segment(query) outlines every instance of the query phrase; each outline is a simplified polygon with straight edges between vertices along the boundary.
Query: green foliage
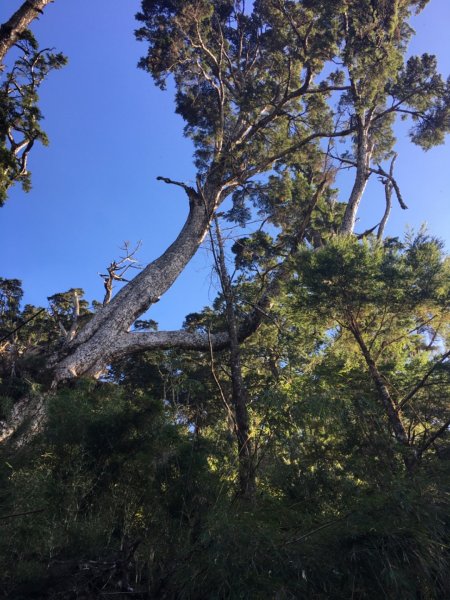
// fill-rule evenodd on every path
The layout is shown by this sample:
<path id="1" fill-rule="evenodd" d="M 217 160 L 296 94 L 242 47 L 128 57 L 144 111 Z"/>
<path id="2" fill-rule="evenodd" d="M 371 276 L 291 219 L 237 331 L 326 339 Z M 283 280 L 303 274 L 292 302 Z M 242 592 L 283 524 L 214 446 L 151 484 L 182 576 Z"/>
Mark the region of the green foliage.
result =
<path id="1" fill-rule="evenodd" d="M 316 306 L 322 307 L 332 314 L 342 316 L 348 310 L 354 311 L 387 304 L 389 310 L 398 311 L 401 307 L 405 310 L 415 310 L 421 302 L 438 302 L 448 293 L 448 267 L 442 256 L 442 243 L 421 233 L 403 244 L 398 243 L 390 244 L 388 248 L 376 240 L 366 239 L 361 242 L 349 237 L 332 239 L 327 245 L 316 251 L 303 250 L 299 255 L 298 265 L 309 301 Z"/>
<path id="2" fill-rule="evenodd" d="M 1 459 L 0 477 L 2 482 L 0 555 L 3 567 L 0 588 L 6 598 L 71 598 L 73 593 L 94 599 L 99 594 L 132 591 L 141 598 L 263 598 L 267 597 L 348 598 L 375 599 L 379 597 L 436 598 L 448 595 L 446 545 L 448 505 L 443 486 L 445 477 L 436 461 L 413 483 L 395 470 L 386 470 L 368 450 L 362 437 L 359 416 L 348 400 L 351 378 L 343 380 L 330 360 L 306 376 L 285 373 L 269 394 L 259 394 L 259 405 L 252 410 L 265 416 L 259 473 L 260 492 L 252 505 L 235 500 L 232 490 L 233 474 L 232 446 L 220 442 L 220 418 L 201 433 L 193 433 L 178 419 L 178 411 L 126 386 L 81 381 L 70 389 L 63 389 L 50 400 L 47 431 L 26 450 Z M 296 337 L 289 352 L 295 353 Z M 319 390 L 316 377 L 322 377 Z"/>
<path id="3" fill-rule="evenodd" d="M 258 488 L 252 502 L 235 497 L 238 472 L 232 417 L 224 402 L 231 393 L 227 351 L 211 355 L 176 351 L 148 352 L 112 364 L 106 383 L 83 380 L 61 389 L 48 400 L 46 429 L 21 451 L 3 449 L 0 458 L 0 528 L 1 592 L 7 599 L 95 597 L 102 593 L 131 593 L 140 598 L 354 598 L 374 600 L 380 597 L 430 600 L 448 596 L 448 437 L 443 432 L 425 452 L 413 476 L 408 474 L 359 348 L 346 326 L 350 313 L 356 316 L 387 383 L 393 381 L 399 395 L 409 392 L 434 364 L 427 381 L 402 412 L 417 448 L 449 416 L 445 398 L 450 388 L 448 364 L 435 362 L 448 340 L 448 263 L 438 242 L 422 233 L 382 244 L 374 240 L 334 239 L 317 251 L 302 249 L 294 276 L 281 290 L 268 321 L 241 348 L 243 378 L 248 391 Z M 224 302 L 219 296 L 214 307 L 187 318 L 186 328 L 200 331 L 223 328 Z M 248 278 L 234 287 L 238 306 L 252 295 L 252 279 Z M 20 296 L 20 285 L 4 285 L 11 293 L 10 307 Z M 1 399 L 5 414 L 16 399 L 12 396 Z M 66 295 L 55 295 L 63 315 Z M 251 252 L 268 241 L 253 239 Z M 136 327 L 155 327 L 150 321 Z"/>
<path id="4" fill-rule="evenodd" d="M 54 53 L 48 50 L 39 50 L 38 45 L 30 31 L 26 31 L 23 35 L 21 40 L 15 44 L 19 55 L 10 69 L 2 70 L 0 82 L 0 206 L 4 205 L 9 188 L 16 183 L 20 183 L 25 191 L 29 191 L 31 187 L 31 174 L 27 167 L 29 153 L 37 140 L 47 146 L 49 140 L 39 124 L 43 117 L 38 105 L 38 89 L 50 72 L 62 68 L 68 60 L 60 53 Z"/>

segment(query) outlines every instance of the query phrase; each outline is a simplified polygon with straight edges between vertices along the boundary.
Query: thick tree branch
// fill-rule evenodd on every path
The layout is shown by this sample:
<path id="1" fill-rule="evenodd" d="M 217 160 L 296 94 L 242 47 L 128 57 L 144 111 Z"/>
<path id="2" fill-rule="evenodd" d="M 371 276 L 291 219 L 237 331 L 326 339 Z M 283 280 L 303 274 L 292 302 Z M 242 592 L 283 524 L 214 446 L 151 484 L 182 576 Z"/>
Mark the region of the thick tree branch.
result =
<path id="1" fill-rule="evenodd" d="M 381 220 L 378 227 L 377 236 L 377 240 L 382 240 L 384 233 L 385 227 L 389 218 L 391 210 L 392 204 L 392 189 L 393 187 L 391 179 L 393 175 L 393 170 L 395 161 L 397 157 L 397 154 L 395 154 L 391 162 L 389 174 L 390 176 L 389 178 L 383 179 L 385 191 L 385 211 Z"/>
<path id="2" fill-rule="evenodd" d="M 0 65 L 2 64 L 6 54 L 11 47 L 17 42 L 28 28 L 33 20 L 37 18 L 43 13 L 43 9 L 54 0 L 26 0 L 17 11 L 13 14 L 9 20 L 0 26 Z"/>
<path id="3" fill-rule="evenodd" d="M 173 331 L 127 332 L 117 337 L 115 343 L 115 358 L 119 358 L 135 352 L 140 352 L 155 349 L 162 349 L 177 348 L 187 350 L 209 351 L 211 347 L 215 350 L 225 349 L 229 343 L 229 337 L 227 332 L 215 333 L 191 332 L 183 330 L 177 330 Z"/>
<path id="4" fill-rule="evenodd" d="M 181 330 L 177 331 L 139 332 L 129 332 L 122 335 L 118 341 L 117 350 L 120 356 L 130 353 L 154 349 L 176 348 L 204 351 L 213 350 L 218 351 L 229 347 L 230 341 L 228 332 L 208 333 L 194 333 Z M 274 299 L 278 295 L 281 285 L 289 278 L 291 261 L 287 259 L 281 263 L 276 269 L 264 292 L 250 314 L 240 324 L 236 335 L 240 343 L 255 333 L 265 319 Z M 316 191 L 310 201 L 291 241 L 291 248 L 290 259 L 294 258 L 296 249 L 303 239 L 314 209 L 326 185 L 326 177 L 324 177 L 317 187 Z"/>
<path id="5" fill-rule="evenodd" d="M 56 356 L 51 359 L 49 366 L 57 366 L 55 370 L 56 381 L 89 372 L 93 369 L 105 367 L 114 355 L 115 339 L 128 331 L 138 316 L 142 314 L 169 289 L 195 253 L 207 233 L 211 217 L 208 206 L 215 206 L 219 200 L 220 192 L 212 193 L 206 205 L 202 193 L 189 188 L 185 190 L 189 197 L 189 211 L 187 219 L 180 233 L 170 247 L 157 259 L 148 265 L 131 281 L 121 289 L 111 302 L 98 311 L 65 349 L 66 359 Z"/>

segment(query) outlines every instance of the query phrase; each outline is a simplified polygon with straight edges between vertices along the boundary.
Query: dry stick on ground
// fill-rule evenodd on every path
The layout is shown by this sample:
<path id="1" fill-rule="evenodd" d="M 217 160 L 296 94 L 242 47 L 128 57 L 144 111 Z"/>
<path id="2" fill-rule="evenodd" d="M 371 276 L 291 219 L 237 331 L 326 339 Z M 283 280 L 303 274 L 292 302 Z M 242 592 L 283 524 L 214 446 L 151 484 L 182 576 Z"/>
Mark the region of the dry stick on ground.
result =
<path id="1" fill-rule="evenodd" d="M 349 517 L 353 513 L 348 513 L 341 517 L 331 521 L 329 521 L 301 536 L 297 538 L 290 540 L 286 541 L 284 545 L 292 544 L 293 543 L 297 543 L 315 534 L 322 530 L 342 521 Z"/>
<path id="2" fill-rule="evenodd" d="M 27 515 L 40 513 L 46 510 L 45 508 L 39 508 L 41 509 L 36 509 L 17 513 L 13 513 L 8 515 L 0 516 L 0 520 L 6 520 L 6 519 L 18 517 Z"/>

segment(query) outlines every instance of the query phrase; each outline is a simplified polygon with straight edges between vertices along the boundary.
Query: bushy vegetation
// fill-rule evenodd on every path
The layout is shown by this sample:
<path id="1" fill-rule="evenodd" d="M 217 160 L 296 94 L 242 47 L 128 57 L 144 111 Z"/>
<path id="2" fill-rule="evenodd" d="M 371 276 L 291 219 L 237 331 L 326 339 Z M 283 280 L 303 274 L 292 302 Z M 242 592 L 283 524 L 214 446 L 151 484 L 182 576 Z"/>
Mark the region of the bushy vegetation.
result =
<path id="1" fill-rule="evenodd" d="M 337 240 L 319 251 L 302 250 L 297 275 L 285 288 L 274 309 L 275 322 L 268 322 L 243 347 L 243 373 L 249 397 L 257 491 L 251 499 L 238 494 L 238 459 L 230 407 L 225 404 L 230 392 L 226 350 L 212 357 L 205 353 L 162 352 L 137 355 L 114 365 L 105 381 L 80 380 L 49 397 L 46 428 L 25 447 L 2 451 L 1 464 L 1 591 L 5 598 L 101 598 L 111 594 L 147 598 L 442 598 L 448 596 L 448 515 L 449 449 L 446 431 L 426 445 L 445 418 L 450 381 L 447 361 L 438 362 L 448 341 L 448 264 L 437 242 L 421 234 L 403 243 L 393 240 L 383 245 L 373 241 Z M 362 353 L 347 323 L 353 313 L 389 387 L 399 403 L 435 364 L 435 368 L 400 413 L 411 443 L 408 449 L 397 442 Z M 38 395 L 41 384 L 30 384 L 31 372 L 6 373 L 11 365 L 3 361 L 2 395 L 11 399 L 27 385 Z M 220 297 L 214 310 L 189 317 L 188 324 L 223 320 Z M 412 448 L 419 458 L 412 471 L 405 467 L 404 456 Z M 23 327 L 16 336 L 25 338 L 41 328 L 40 322 Z M 20 321 L 19 304 L 9 304 Z"/>

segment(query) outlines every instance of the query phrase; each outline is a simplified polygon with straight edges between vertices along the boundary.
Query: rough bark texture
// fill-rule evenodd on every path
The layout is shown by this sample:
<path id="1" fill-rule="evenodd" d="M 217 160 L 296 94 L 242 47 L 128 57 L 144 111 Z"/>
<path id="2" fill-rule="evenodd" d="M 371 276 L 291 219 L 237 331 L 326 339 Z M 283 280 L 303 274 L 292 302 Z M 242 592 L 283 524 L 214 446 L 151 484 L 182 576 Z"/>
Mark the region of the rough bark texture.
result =
<path id="1" fill-rule="evenodd" d="M 397 157 L 396 153 L 391 161 L 389 176 L 384 179 L 385 197 L 386 205 L 384 214 L 380 222 L 377 233 L 377 239 L 382 240 L 384 233 L 385 228 L 389 218 L 392 206 L 392 194 L 394 187 L 393 181 L 394 165 Z M 406 205 L 402 204 L 401 197 L 398 192 L 397 194 L 402 208 L 406 208 Z"/>
<path id="2" fill-rule="evenodd" d="M 390 181 L 386 181 L 385 184 L 385 196 L 386 204 L 385 211 L 378 227 L 377 234 L 377 239 L 382 241 L 384 234 L 385 228 L 390 215 L 392 204 L 392 185 Z"/>
<path id="3" fill-rule="evenodd" d="M 63 350 L 65 356 L 54 356 L 49 365 L 54 368 L 54 376 L 55 382 L 83 375 L 95 375 L 102 371 L 109 362 L 141 348 L 145 340 L 150 348 L 152 344 L 152 336 L 148 334 L 136 334 L 129 331 L 136 318 L 142 314 L 165 293 L 174 282 L 197 250 L 208 230 L 212 212 L 220 198 L 220 193 L 215 193 L 206 203 L 202 191 L 186 188 L 189 198 L 189 213 L 183 229 L 170 247 L 157 259 L 151 263 L 119 292 L 109 304 L 103 307 Z M 159 340 L 158 347 L 163 347 L 169 339 L 173 342 L 177 332 L 154 332 L 153 341 Z M 182 346 L 189 347 L 188 336 L 183 336 L 184 332 L 179 332 Z"/>
<path id="4" fill-rule="evenodd" d="M 110 362 L 136 352 L 156 349 L 181 348 L 187 350 L 216 351 L 231 347 L 230 330 L 209 335 L 185 330 L 146 332 L 130 332 L 129 328 L 139 316 L 171 286 L 195 252 L 209 229 L 213 213 L 228 192 L 219 185 L 211 189 L 206 202 L 203 188 L 197 190 L 170 180 L 164 179 L 167 183 L 174 183 L 184 188 L 190 200 L 189 213 L 183 229 L 175 241 L 162 256 L 150 264 L 136 277 L 123 288 L 110 303 L 100 309 L 89 322 L 77 331 L 71 331 L 61 351 L 52 356 L 48 363 L 49 370 L 53 372 L 53 385 L 78 376 L 99 376 Z M 290 275 L 290 261 L 284 261 L 272 275 L 265 291 L 249 316 L 240 324 L 234 321 L 234 348 L 259 328 L 279 291 L 281 285 Z M 0 441 L 8 440 L 28 420 L 35 432 L 44 423 L 41 417 L 35 422 L 32 405 L 25 399 L 18 403 L 16 412 L 5 422 L 0 424 Z M 302 219 L 292 240 L 292 258 L 299 243 L 303 239 L 313 211 L 325 185 L 325 180 L 319 184 L 316 192 Z M 240 411 L 241 418 L 241 432 L 247 430 L 245 412 Z M 241 442 L 244 448 L 247 434 L 243 433 Z"/>
<path id="5" fill-rule="evenodd" d="M 45 409 L 45 397 L 42 395 L 34 395 L 32 396 L 27 396 L 15 403 L 7 422 L 0 420 L 0 443 L 7 441 L 12 441 L 15 448 L 23 446 L 39 432 L 43 423 L 44 423 L 46 414 Z M 16 439 L 13 437 L 19 433 Z M 20 429 L 24 429 L 21 434 Z"/>
<path id="6" fill-rule="evenodd" d="M 17 42 L 30 25 L 33 20 L 39 17 L 45 7 L 54 0 L 26 0 L 21 6 L 11 17 L 7 22 L 3 23 L 0 27 L 0 64 L 2 63 L 8 50 Z"/>

